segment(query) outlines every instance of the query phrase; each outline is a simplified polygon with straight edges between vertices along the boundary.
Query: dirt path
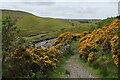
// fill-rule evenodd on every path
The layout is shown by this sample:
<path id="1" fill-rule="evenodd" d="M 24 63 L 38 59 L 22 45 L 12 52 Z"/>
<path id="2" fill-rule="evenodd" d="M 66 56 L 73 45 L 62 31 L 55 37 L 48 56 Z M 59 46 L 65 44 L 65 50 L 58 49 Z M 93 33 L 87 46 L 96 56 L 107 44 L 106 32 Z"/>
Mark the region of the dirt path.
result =
<path id="1" fill-rule="evenodd" d="M 66 65 L 65 66 L 65 70 L 66 70 L 68 74 L 64 75 L 63 78 L 95 78 L 90 72 L 83 64 L 84 63 L 80 62 L 79 57 L 79 55 L 75 55 L 71 56 L 69 60 L 68 60 Z"/>

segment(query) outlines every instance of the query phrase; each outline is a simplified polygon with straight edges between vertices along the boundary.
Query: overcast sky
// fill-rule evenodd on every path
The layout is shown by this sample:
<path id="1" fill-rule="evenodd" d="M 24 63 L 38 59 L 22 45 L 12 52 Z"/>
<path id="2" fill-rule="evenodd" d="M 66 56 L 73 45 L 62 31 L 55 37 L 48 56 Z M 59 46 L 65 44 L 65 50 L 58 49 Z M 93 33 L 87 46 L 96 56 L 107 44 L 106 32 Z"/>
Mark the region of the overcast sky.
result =
<path id="1" fill-rule="evenodd" d="M 118 14 L 118 1 L 120 0 L 31 0 L 27 1 L 23 0 L 1 0 L 0 3 L 0 9 L 6 9 L 15 10 L 19 10 L 29 12 L 34 14 L 38 16 L 45 17 L 61 18 L 78 19 L 87 19 L 85 18 L 89 19 L 89 18 L 91 19 L 96 18 L 97 20 L 97 18 L 101 19 L 113 16 L 117 16 Z"/>

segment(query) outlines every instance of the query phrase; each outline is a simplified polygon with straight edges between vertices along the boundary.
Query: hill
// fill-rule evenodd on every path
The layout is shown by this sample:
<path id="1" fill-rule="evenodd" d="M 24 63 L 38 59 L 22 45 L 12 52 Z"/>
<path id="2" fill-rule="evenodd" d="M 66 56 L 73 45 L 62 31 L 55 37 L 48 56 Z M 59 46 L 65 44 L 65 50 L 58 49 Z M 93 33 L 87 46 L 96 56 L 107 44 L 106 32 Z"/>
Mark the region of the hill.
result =
<path id="1" fill-rule="evenodd" d="M 96 22 L 93 21 L 89 23 L 82 23 L 81 21 L 73 20 L 72 21 L 70 20 L 55 19 L 53 18 L 45 18 L 34 15 L 30 13 L 21 11 L 7 10 L 2 10 L 2 18 L 6 17 L 4 16 L 8 16 L 12 17 L 12 18 L 16 23 L 16 24 L 20 29 L 21 30 L 20 33 L 21 36 L 26 38 L 29 39 L 37 39 L 39 40 L 44 39 L 42 40 L 55 37 L 62 33 L 67 31 L 76 33 L 84 31 L 94 29 L 97 25 L 96 26 Z"/>
<path id="2" fill-rule="evenodd" d="M 39 17 L 29 13 L 20 11 L 3 10 L 2 13 L 4 18 L 4 16 L 11 16 L 16 21 L 16 25 L 20 27 L 21 27 L 22 33 L 20 33 L 25 35 L 23 36 L 28 36 L 35 35 L 48 32 L 59 30 L 64 28 L 68 28 L 72 26 L 71 25 L 68 21 L 58 20 L 59 19 L 45 18 Z"/>

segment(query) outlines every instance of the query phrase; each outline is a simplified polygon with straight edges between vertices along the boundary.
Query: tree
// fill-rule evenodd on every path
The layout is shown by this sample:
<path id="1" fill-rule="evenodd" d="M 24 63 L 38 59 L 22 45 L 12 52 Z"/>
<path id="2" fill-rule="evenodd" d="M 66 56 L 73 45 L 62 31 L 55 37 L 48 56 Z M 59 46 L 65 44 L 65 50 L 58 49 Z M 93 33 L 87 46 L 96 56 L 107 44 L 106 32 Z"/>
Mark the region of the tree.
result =
<path id="1" fill-rule="evenodd" d="M 5 59 L 8 54 L 14 49 L 16 45 L 17 39 L 19 39 L 18 35 L 19 31 L 17 28 L 17 26 L 15 26 L 15 22 L 13 21 L 11 17 L 5 17 L 4 19 L 3 17 L 2 24 L 2 50 L 3 56 L 2 61 L 3 63 Z"/>

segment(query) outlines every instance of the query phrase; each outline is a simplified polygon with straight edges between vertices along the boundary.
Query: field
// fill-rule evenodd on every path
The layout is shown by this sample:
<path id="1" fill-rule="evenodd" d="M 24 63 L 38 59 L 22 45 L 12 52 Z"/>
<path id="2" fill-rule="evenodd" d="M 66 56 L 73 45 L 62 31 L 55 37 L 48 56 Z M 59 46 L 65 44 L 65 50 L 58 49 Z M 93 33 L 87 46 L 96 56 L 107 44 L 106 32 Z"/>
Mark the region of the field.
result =
<path id="1" fill-rule="evenodd" d="M 119 65 L 120 42 L 120 37 L 119 33 L 120 29 L 120 23 L 119 16 L 117 17 L 108 18 L 103 20 L 79 20 L 61 19 L 47 18 L 39 17 L 29 13 L 20 11 L 2 10 L 3 16 L 3 24 L 2 28 L 3 32 L 3 65 L 3 78 L 9 78 L 13 77 L 20 78 L 70 78 L 108 78 L 118 79 Z M 36 46 L 37 43 L 40 46 Z M 6 19 L 7 16 L 11 16 L 7 18 Z M 53 46 L 48 46 L 51 45 Z"/>
<path id="2" fill-rule="evenodd" d="M 97 21 L 93 21 L 88 23 L 82 23 L 82 20 L 81 22 L 76 20 L 71 21 L 71 20 L 54 19 L 50 18 L 45 18 L 39 17 L 29 13 L 18 11 L 14 11 L 4 10 L 2 11 L 3 15 L 3 19 L 5 15 L 6 16 L 11 16 L 13 20 L 14 19 L 16 23 L 16 25 L 20 30 L 20 35 L 28 40 L 28 39 L 34 42 L 35 41 L 39 41 L 47 39 L 54 38 L 61 34 L 61 33 L 66 32 L 80 33 L 83 31 L 90 31 L 96 28 L 97 27 L 96 22 L 97 24 Z"/>

